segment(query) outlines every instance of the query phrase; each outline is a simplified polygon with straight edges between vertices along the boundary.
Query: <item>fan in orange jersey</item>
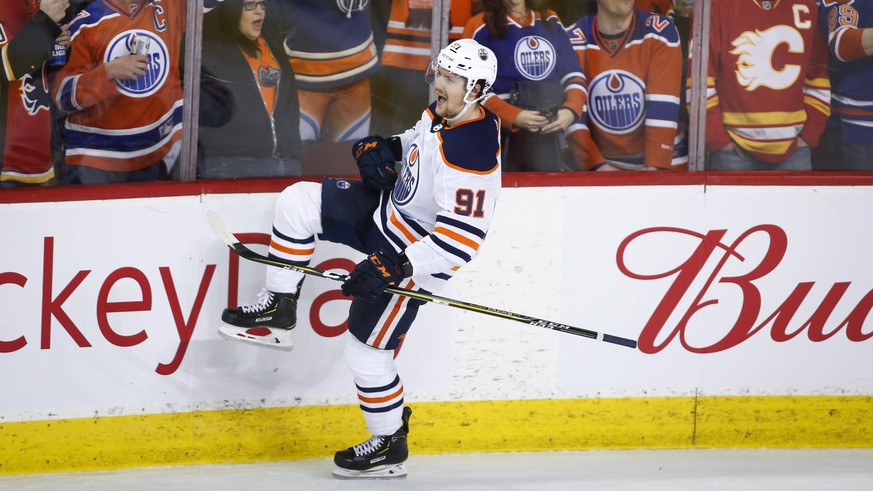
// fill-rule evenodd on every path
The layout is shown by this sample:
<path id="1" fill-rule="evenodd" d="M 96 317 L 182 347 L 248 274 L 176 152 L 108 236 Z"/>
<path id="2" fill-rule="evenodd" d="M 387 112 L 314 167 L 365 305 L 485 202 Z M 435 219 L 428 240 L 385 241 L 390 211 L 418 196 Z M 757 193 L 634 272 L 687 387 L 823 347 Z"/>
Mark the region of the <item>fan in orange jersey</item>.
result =
<path id="1" fill-rule="evenodd" d="M 598 12 L 582 19 L 567 29 L 588 81 L 588 103 L 586 115 L 571 126 L 568 141 L 574 156 L 584 169 L 599 170 L 673 169 L 687 163 L 687 156 L 673 149 L 677 133 L 682 72 L 682 57 L 678 33 L 670 18 L 633 9 L 633 0 L 598 0 Z"/>
<path id="2" fill-rule="evenodd" d="M 828 78 L 827 45 L 819 24 L 816 0 L 712 0 L 711 11 L 707 89 L 706 148 L 712 152 L 709 168 L 715 170 L 811 170 L 810 147 L 817 146 L 830 112 L 830 83 Z"/>
<path id="3" fill-rule="evenodd" d="M 68 62 L 57 76 L 52 89 L 54 100 L 60 109 L 69 113 L 65 124 L 66 148 L 64 181 L 69 184 L 88 184 L 151 181 L 165 177 L 178 155 L 182 124 L 182 92 L 180 70 L 180 46 L 186 23 L 186 0 L 97 0 L 80 13 L 71 23 L 71 48 Z M 220 0 L 204 0 L 208 10 Z"/>
<path id="4" fill-rule="evenodd" d="M 673 17 L 674 13 L 672 0 L 635 0 L 633 9 L 654 13 L 665 16 Z"/>

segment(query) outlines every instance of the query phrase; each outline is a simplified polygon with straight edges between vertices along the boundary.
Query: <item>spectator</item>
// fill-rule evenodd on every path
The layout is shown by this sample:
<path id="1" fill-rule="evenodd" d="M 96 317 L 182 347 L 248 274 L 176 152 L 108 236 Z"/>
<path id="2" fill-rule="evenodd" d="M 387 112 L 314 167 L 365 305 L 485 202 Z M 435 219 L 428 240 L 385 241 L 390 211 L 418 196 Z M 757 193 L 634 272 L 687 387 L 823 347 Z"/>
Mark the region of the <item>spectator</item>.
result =
<path id="1" fill-rule="evenodd" d="M 69 31 L 59 26 L 69 5 L 68 0 L 19 1 L 4 1 L 0 6 L 0 110 L 0 187 L 12 187 L 24 185 L 43 185 L 51 183 L 55 175 L 51 155 L 51 98 L 48 90 L 49 84 L 47 61 L 55 43 L 65 47 L 69 45 Z"/>
<path id="2" fill-rule="evenodd" d="M 52 102 L 51 107 L 52 123 L 51 146 L 51 157 L 54 165 L 55 179 L 56 182 L 63 182 L 64 170 L 65 166 L 64 162 L 65 156 L 65 132 L 64 127 L 66 119 L 66 113 L 58 108 L 57 104 Z M 69 24 L 79 13 L 96 0 L 69 0 L 71 6 L 66 10 L 66 14 L 62 23 Z M 63 66 L 63 64 L 59 65 L 49 64 L 52 65 L 49 75 L 49 84 L 46 86 L 50 89 L 53 84 L 56 74 Z M 65 65 L 69 48 L 68 42 L 64 58 Z M 49 98 L 51 101 L 51 95 L 49 94 Z"/>
<path id="3" fill-rule="evenodd" d="M 633 0 L 597 0 L 598 11 L 578 21 L 567 29 L 588 83 L 588 104 L 586 116 L 573 124 L 568 142 L 578 163 L 586 170 L 669 170 L 687 165 L 687 153 L 673 151 L 677 135 L 682 79 L 682 56 L 678 33 L 669 17 L 633 9 Z"/>
<path id="4" fill-rule="evenodd" d="M 573 170 L 565 164 L 563 156 L 563 133 L 582 113 L 586 98 L 585 81 L 567 34 L 556 15 L 551 11 L 546 11 L 534 0 L 482 0 L 483 11 L 470 19 L 463 34 L 496 52 L 499 61 L 498 76 L 493 88 L 494 92 L 486 97 L 484 105 L 500 117 L 505 130 L 503 134 L 505 141 L 503 166 L 505 171 L 552 171 Z"/>
<path id="5" fill-rule="evenodd" d="M 674 17 L 673 0 L 635 0 L 633 8 L 636 10 L 653 13 L 672 18 Z"/>
<path id="6" fill-rule="evenodd" d="M 579 19 L 595 11 L 596 9 L 596 0 L 546 0 L 545 4 L 547 9 L 553 10 L 560 19 Z"/>
<path id="7" fill-rule="evenodd" d="M 391 2 L 390 19 L 387 24 L 386 40 L 381 57 L 382 69 L 372 78 L 373 132 L 381 134 L 395 134 L 401 132 L 418 117 L 418 108 L 428 103 L 428 86 L 421 83 L 431 57 L 431 24 L 433 0 L 395 0 Z M 472 15 L 472 0 L 450 0 L 448 40 L 453 41 L 461 38 L 466 24 Z"/>
<path id="8" fill-rule="evenodd" d="M 679 17 L 683 17 L 688 18 L 692 16 L 695 2 L 695 0 L 673 0 L 674 10 L 675 15 Z"/>
<path id="9" fill-rule="evenodd" d="M 873 171 L 873 78 L 873 0 L 856 0 L 852 2 L 821 1 L 821 21 L 829 38 L 830 58 L 830 79 L 832 87 L 832 112 L 820 146 L 814 153 L 814 170 L 856 170 Z"/>
<path id="10" fill-rule="evenodd" d="M 235 109 L 228 123 L 217 127 L 202 126 L 200 130 L 201 156 L 199 166 L 199 178 L 271 177 L 300 175 L 300 155 L 299 106 L 293 71 L 284 51 L 282 38 L 279 33 L 270 5 L 266 0 L 227 0 L 205 19 L 202 63 L 214 83 L 223 85 L 229 89 Z M 212 110 L 206 100 L 201 98 L 201 114 Z"/>
<path id="11" fill-rule="evenodd" d="M 186 21 L 186 2 L 182 0 L 163 0 L 159 3 L 130 0 L 96 0 L 71 22 L 72 41 L 68 63 L 57 76 L 52 90 L 53 96 L 60 109 L 69 113 L 65 125 L 66 146 L 64 182 L 71 184 L 89 184 L 152 181 L 166 177 L 178 154 L 182 123 L 182 95 L 180 66 L 180 49 Z M 204 0 L 210 8 L 218 0 Z"/>
<path id="12" fill-rule="evenodd" d="M 711 6 L 707 92 L 706 147 L 711 153 L 710 170 L 811 170 L 810 148 L 817 145 L 830 112 L 830 87 L 827 70 L 827 46 L 818 22 L 818 9 L 814 0 L 780 1 L 730 0 L 713 0 Z"/>
<path id="13" fill-rule="evenodd" d="M 298 89 L 301 116 L 300 129 L 303 145 L 318 142 L 353 142 L 369 134 L 371 111 L 370 76 L 380 68 L 370 20 L 370 6 L 366 0 L 300 0 L 284 10 L 282 24 L 290 29 L 285 41 L 285 49 L 295 73 Z"/>
<path id="14" fill-rule="evenodd" d="M 342 286 L 343 295 L 352 295 L 345 358 L 353 374 L 356 389 L 371 438 L 358 445 L 336 453 L 334 474 L 340 477 L 405 477 L 409 409 L 404 407 L 404 390 L 394 362 L 394 351 L 405 337 L 423 301 L 385 293 L 388 286 L 437 292 L 454 273 L 473 258 L 487 234 L 501 187 L 500 148 L 498 118 L 479 104 L 496 77 L 497 63 L 494 53 L 470 39 L 461 39 L 442 49 L 434 65 L 436 102 L 427 107 L 414 127 L 388 140 L 368 136 L 354 145 L 363 182 L 331 179 L 319 183 L 301 182 L 286 188 L 278 197 L 269 254 L 285 263 L 307 265 L 315 252 L 316 238 L 341 243 L 371 255 L 357 265 Z M 265 293 L 258 304 L 223 311 L 221 333 L 231 339 L 269 347 L 290 348 L 289 330 L 297 324 L 297 300 L 303 273 L 286 268 L 268 267 Z M 399 179 L 394 168 L 396 159 L 404 163 Z"/>

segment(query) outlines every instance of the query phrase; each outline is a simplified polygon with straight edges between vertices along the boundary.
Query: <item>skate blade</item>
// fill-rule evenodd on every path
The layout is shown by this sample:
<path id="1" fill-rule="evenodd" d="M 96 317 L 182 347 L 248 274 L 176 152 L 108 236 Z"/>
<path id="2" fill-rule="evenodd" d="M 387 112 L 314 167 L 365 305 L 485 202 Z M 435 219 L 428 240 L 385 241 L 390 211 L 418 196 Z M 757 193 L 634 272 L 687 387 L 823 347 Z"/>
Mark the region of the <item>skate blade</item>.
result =
<path id="1" fill-rule="evenodd" d="M 293 349 L 293 341 L 291 335 L 290 329 L 284 329 L 264 327 L 244 328 L 227 324 L 222 324 L 218 330 L 219 334 L 223 337 L 230 340 L 237 341 L 278 350 L 289 351 Z"/>
<path id="2" fill-rule="evenodd" d="M 383 466 L 379 466 L 369 470 L 363 471 L 352 470 L 336 467 L 333 471 L 333 476 L 338 479 L 344 479 L 348 480 L 359 479 L 402 479 L 407 477 L 407 471 L 404 463 L 396 464 Z"/>

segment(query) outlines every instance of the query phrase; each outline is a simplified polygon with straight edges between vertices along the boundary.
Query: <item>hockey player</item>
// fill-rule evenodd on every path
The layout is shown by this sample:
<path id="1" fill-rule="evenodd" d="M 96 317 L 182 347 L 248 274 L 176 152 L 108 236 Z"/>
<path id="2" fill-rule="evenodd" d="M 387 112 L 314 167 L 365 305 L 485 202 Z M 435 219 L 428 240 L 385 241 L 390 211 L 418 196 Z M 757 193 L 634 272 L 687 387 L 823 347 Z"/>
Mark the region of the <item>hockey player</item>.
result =
<path id="1" fill-rule="evenodd" d="M 489 228 L 501 187 L 499 119 L 480 104 L 496 78 L 497 62 L 494 53 L 471 39 L 461 39 L 446 46 L 431 64 L 436 101 L 426 108 L 413 128 L 386 140 L 378 136 L 364 138 L 352 147 L 363 180 L 325 179 L 321 183 L 299 182 L 285 189 L 277 199 L 269 255 L 293 264 L 308 265 L 319 239 L 342 243 L 369 255 L 357 265 L 341 288 L 344 295 L 353 297 L 349 314 L 349 332 L 344 357 L 353 374 L 360 403 L 371 439 L 335 454 L 335 477 L 403 477 L 406 473 L 408 420 L 411 409 L 404 408 L 403 387 L 395 366 L 393 351 L 405 336 L 423 302 L 385 293 L 388 285 L 436 293 L 455 272 L 475 256 Z M 303 274 L 269 266 L 266 277 L 266 289 L 259 304 L 223 311 L 220 333 L 229 338 L 278 348 L 291 343 L 288 331 L 296 326 L 296 307 Z M 399 178 L 394 164 L 403 160 Z"/>

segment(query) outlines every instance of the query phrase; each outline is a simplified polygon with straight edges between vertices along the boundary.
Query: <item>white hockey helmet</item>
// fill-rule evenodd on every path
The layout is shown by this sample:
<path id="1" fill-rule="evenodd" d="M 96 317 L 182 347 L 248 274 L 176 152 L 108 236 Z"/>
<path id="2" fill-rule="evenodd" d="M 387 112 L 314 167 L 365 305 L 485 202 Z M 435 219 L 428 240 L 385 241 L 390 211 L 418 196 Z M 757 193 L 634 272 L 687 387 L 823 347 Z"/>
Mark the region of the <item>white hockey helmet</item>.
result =
<path id="1" fill-rule="evenodd" d="M 440 51 L 435 61 L 436 65 L 452 73 L 467 78 L 465 102 L 476 102 L 482 99 L 493 84 L 497 75 L 497 58 L 493 51 L 474 40 L 465 38 L 454 41 Z M 477 83 L 482 83 L 482 89 L 477 99 L 470 101 L 466 100 Z"/>

